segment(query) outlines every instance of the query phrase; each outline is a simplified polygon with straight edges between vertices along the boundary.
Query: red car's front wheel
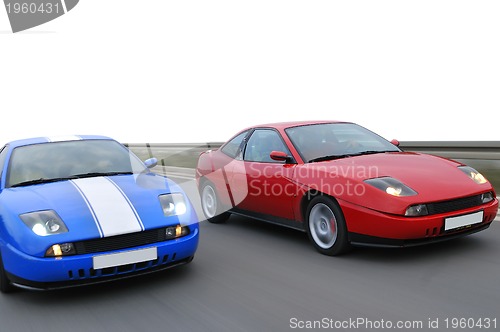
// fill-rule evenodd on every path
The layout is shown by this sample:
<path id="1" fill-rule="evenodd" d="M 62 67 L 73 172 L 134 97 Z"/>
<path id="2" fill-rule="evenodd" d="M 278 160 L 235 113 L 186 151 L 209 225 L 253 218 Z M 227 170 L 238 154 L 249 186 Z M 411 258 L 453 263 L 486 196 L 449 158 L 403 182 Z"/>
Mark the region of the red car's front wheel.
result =
<path id="1" fill-rule="evenodd" d="M 306 214 L 307 231 L 310 239 L 317 250 L 323 254 L 332 256 L 341 254 L 347 251 L 350 247 L 347 237 L 347 229 L 342 211 L 336 202 L 331 198 L 323 196 L 318 196 L 311 200 L 308 206 Z"/>
<path id="2" fill-rule="evenodd" d="M 226 221 L 229 217 L 229 213 L 221 211 L 222 210 L 221 205 L 216 190 L 212 184 L 207 181 L 202 186 L 200 191 L 201 195 L 201 204 L 203 212 L 207 220 L 212 223 L 222 223 Z"/>

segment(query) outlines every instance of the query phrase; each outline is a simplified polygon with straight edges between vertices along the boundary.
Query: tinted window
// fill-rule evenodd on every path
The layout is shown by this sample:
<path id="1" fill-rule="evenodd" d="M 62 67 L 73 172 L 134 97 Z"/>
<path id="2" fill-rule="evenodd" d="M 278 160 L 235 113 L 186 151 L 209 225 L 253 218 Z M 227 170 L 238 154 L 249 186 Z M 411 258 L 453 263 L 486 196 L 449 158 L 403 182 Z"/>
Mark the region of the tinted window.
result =
<path id="1" fill-rule="evenodd" d="M 332 155 L 345 155 L 358 154 L 366 152 L 381 152 L 392 151 L 396 152 L 401 150 L 380 136 L 358 125 L 350 123 L 328 123 L 326 124 L 317 124 L 294 127 L 286 129 L 287 134 L 299 153 L 306 162 L 314 159 Z"/>
<path id="2" fill-rule="evenodd" d="M 248 132 L 249 131 L 245 131 L 232 139 L 222 147 L 221 151 L 227 155 L 233 158 L 235 158 L 239 155 L 241 151 L 240 148 L 243 141 Z"/>
<path id="3" fill-rule="evenodd" d="M 123 145 L 113 140 L 82 140 L 76 141 L 57 142 L 31 145 L 18 147 L 13 150 L 10 161 L 6 188 L 23 182 L 43 179 L 68 178 L 79 174 L 92 173 L 131 172 L 138 173 L 145 170 L 145 166 L 135 155 L 131 155 Z"/>
<path id="4" fill-rule="evenodd" d="M 253 132 L 251 136 L 248 140 L 245 150 L 244 161 L 267 162 L 278 162 L 271 159 L 270 154 L 273 151 L 279 151 L 284 152 L 290 155 L 289 151 L 283 142 L 278 132 L 270 129 L 258 129 Z"/>
<path id="5" fill-rule="evenodd" d="M 4 146 L 0 151 L 0 178 L 1 178 L 3 171 L 5 161 L 8 149 L 7 150 L 7 146 Z"/>

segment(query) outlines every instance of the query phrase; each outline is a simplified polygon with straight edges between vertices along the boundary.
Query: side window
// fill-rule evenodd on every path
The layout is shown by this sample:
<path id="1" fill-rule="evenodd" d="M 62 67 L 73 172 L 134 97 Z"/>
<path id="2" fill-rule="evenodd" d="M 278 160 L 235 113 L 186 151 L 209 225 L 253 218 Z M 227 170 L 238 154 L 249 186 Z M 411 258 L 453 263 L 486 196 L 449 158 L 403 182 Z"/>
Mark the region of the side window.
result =
<path id="1" fill-rule="evenodd" d="M 248 132 L 249 131 L 245 131 L 238 135 L 232 139 L 222 147 L 221 151 L 227 155 L 233 158 L 237 158 L 240 154 L 241 152 L 240 148 L 244 138 L 245 138 Z"/>
<path id="2" fill-rule="evenodd" d="M 7 146 L 4 146 L 0 151 L 0 179 L 1 179 L 3 172 L 4 164 L 6 159 L 8 148 L 7 150 Z"/>
<path id="3" fill-rule="evenodd" d="M 288 149 L 283 142 L 278 132 L 274 130 L 270 129 L 256 129 L 253 133 L 249 139 L 245 150 L 244 159 L 245 161 L 266 162 L 273 162 L 277 163 L 277 161 L 271 159 L 270 154 L 273 151 L 281 151 L 291 155 Z"/>

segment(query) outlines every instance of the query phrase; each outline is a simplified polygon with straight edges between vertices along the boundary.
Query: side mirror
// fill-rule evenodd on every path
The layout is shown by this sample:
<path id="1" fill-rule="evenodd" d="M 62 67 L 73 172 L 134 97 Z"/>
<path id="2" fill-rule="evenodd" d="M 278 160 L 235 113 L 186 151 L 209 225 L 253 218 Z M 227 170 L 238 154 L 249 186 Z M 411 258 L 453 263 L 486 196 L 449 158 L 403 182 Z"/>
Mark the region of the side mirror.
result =
<path id="1" fill-rule="evenodd" d="M 157 158 L 151 158 L 146 160 L 145 159 L 144 163 L 146 167 L 150 169 L 156 166 L 157 166 L 158 162 Z"/>
<path id="2" fill-rule="evenodd" d="M 272 151 L 270 154 L 270 158 L 273 160 L 277 161 L 281 161 L 290 162 L 292 159 L 292 157 L 288 155 L 284 152 L 280 151 Z"/>
<path id="3" fill-rule="evenodd" d="M 392 141 L 391 139 L 391 143 L 396 146 L 399 147 L 400 143 L 397 139 L 393 139 Z"/>

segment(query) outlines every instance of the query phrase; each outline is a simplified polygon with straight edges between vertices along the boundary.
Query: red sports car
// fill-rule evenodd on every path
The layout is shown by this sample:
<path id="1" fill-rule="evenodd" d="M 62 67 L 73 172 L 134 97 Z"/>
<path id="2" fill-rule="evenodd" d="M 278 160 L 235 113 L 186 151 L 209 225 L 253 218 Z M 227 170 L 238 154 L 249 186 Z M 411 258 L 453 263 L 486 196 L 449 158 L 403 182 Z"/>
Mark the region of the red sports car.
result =
<path id="1" fill-rule="evenodd" d="M 354 245 L 399 247 L 425 244 L 471 234 L 488 228 L 497 215 L 498 203 L 493 186 L 476 170 L 458 162 L 431 155 L 401 151 L 396 141 L 390 142 L 359 125 L 347 122 L 317 121 L 280 123 L 255 126 L 241 131 L 218 149 L 204 152 L 199 157 L 196 173 L 203 211 L 208 221 L 215 223 L 223 222 L 232 214 L 238 214 L 305 231 L 318 251 L 328 255 L 339 255 Z"/>

